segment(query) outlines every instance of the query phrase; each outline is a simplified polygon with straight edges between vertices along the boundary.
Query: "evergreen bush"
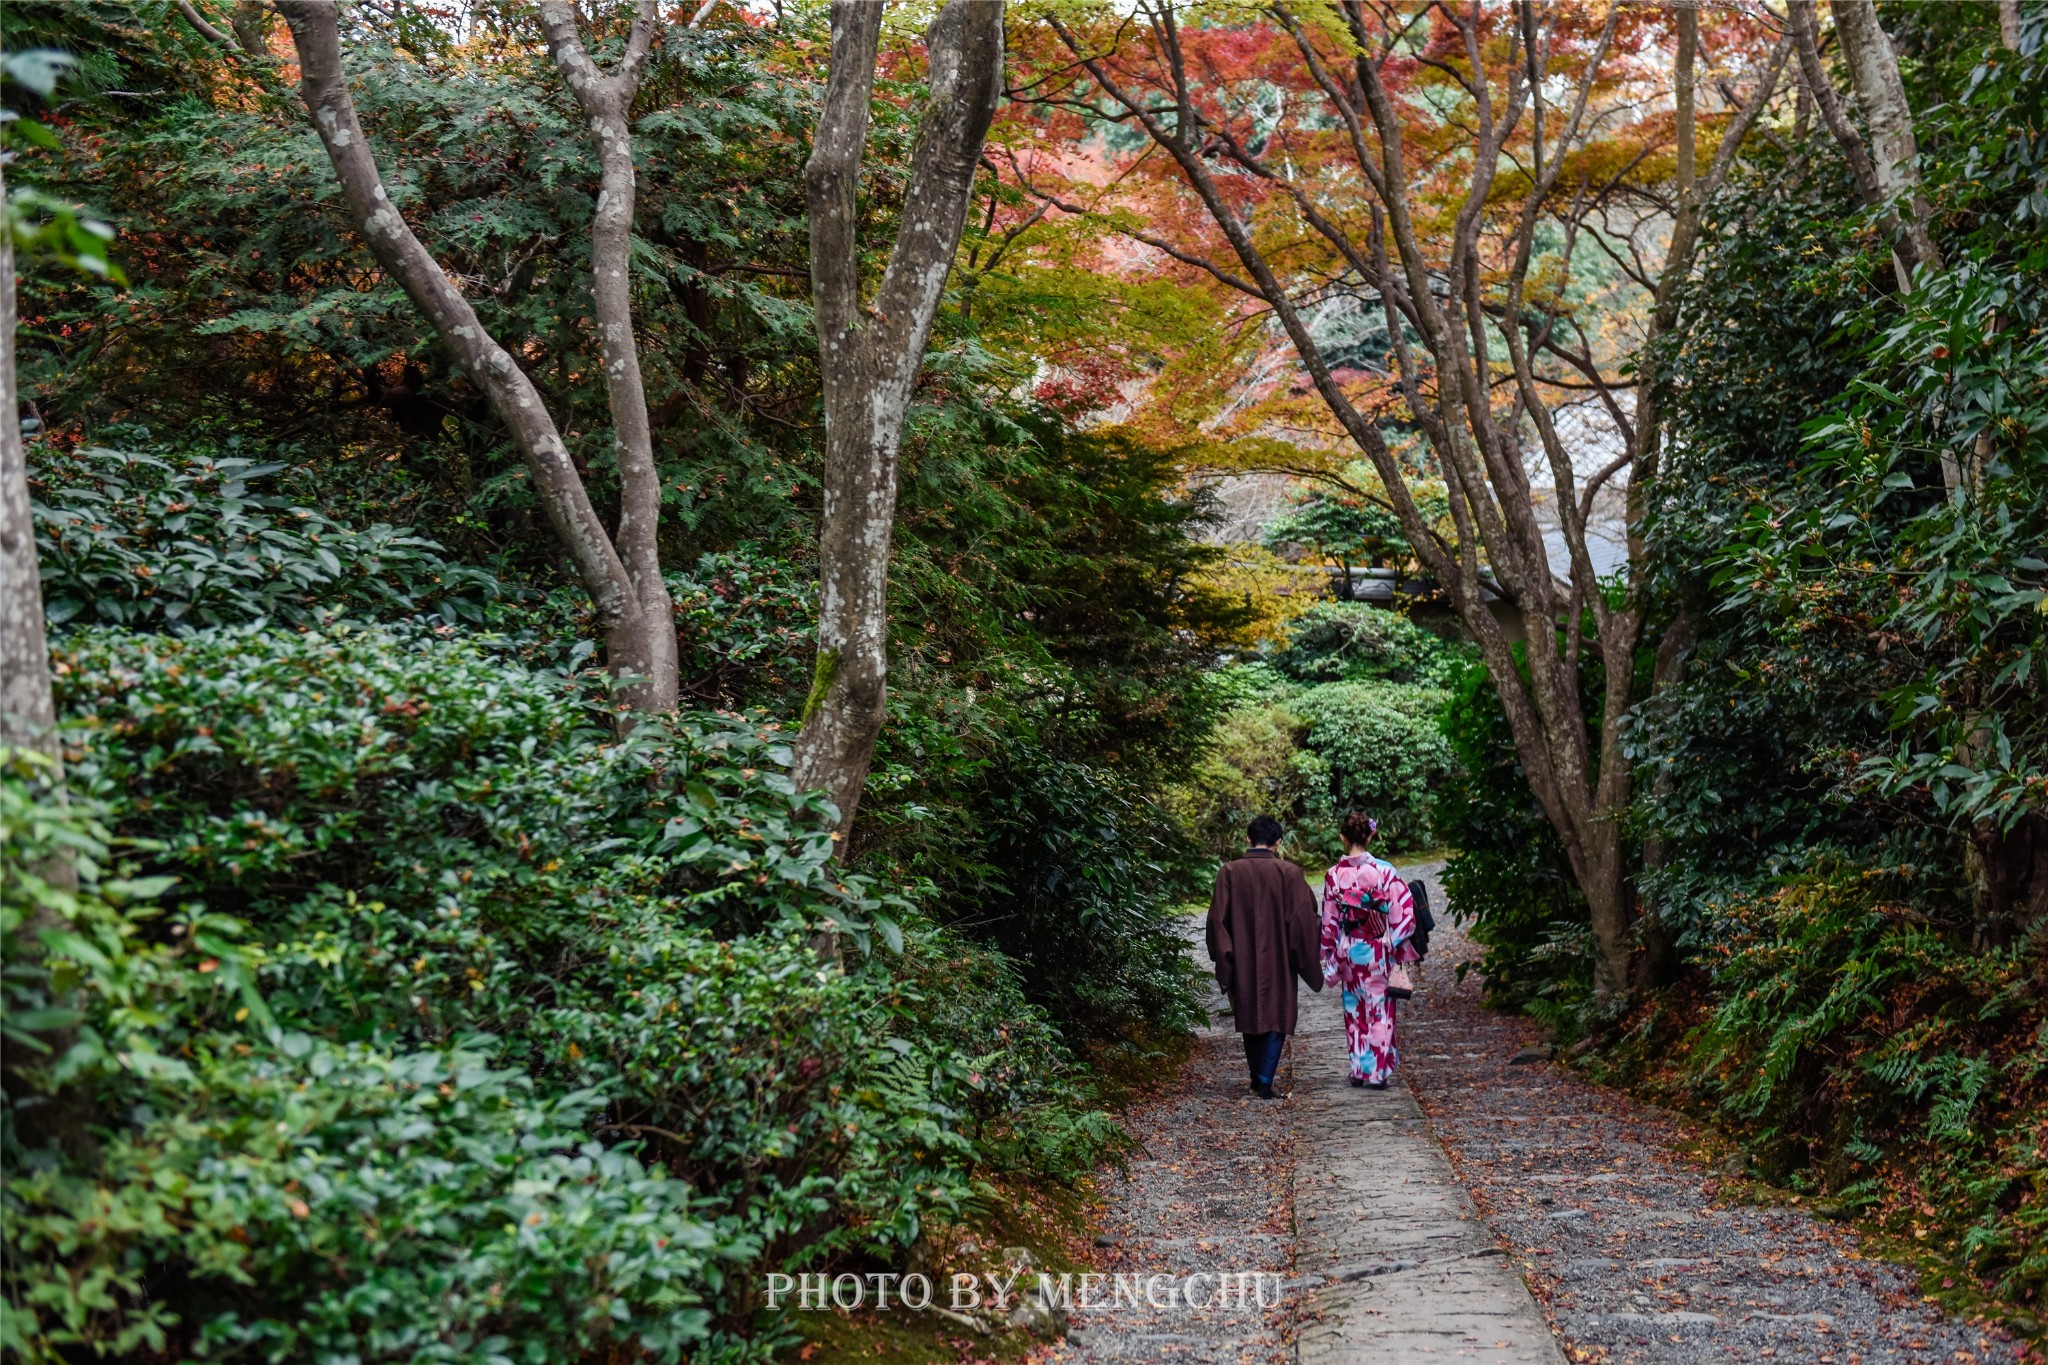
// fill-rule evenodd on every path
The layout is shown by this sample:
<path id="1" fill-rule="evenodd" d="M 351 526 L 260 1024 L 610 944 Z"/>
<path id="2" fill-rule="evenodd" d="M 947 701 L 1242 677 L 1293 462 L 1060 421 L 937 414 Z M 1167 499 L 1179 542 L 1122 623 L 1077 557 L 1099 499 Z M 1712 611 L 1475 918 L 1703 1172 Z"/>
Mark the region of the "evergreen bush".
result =
<path id="1" fill-rule="evenodd" d="M 422 628 L 335 624 L 297 634 L 250 624 L 161 637 L 97 627 L 57 643 L 72 805 L 57 806 L 20 772 L 7 782 L 9 1028 L 50 1049 L 18 1073 L 34 1096 L 7 1109 L 9 1319 L 25 1358 L 50 1359 L 66 1344 L 369 1359 L 556 1359 L 618 1340 L 667 1359 L 712 1350 L 748 1325 L 748 1271 L 908 1245 L 931 1213 L 958 1214 L 982 1165 L 1074 1174 L 1115 1138 L 1090 1112 L 1058 1038 L 1004 969 L 835 863 L 821 798 L 792 791 L 778 729 L 733 715 L 648 720 L 619 742 L 575 685 Z M 18 875 L 68 846 L 84 871 L 76 895 Z M 945 983 L 937 958 L 977 984 L 931 1025 Z M 844 969 L 819 962 L 812 937 L 836 923 L 849 956 Z M 93 1141 L 71 1144 L 54 1115 L 89 1113 Z M 118 838 L 135 875 L 96 875 Z"/>

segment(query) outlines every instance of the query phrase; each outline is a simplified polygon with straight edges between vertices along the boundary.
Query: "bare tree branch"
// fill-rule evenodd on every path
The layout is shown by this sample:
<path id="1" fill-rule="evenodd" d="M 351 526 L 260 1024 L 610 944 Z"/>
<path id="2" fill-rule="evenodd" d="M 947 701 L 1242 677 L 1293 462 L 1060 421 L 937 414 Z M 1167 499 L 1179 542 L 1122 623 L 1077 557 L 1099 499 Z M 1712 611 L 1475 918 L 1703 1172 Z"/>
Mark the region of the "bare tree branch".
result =
<path id="1" fill-rule="evenodd" d="M 218 28 L 208 21 L 190 0 L 174 0 L 175 7 L 188 24 L 207 42 L 237 54 L 242 52 L 242 46 L 235 36 Z"/>
<path id="2" fill-rule="evenodd" d="M 1293 86 L 1254 112 L 1237 108 L 1210 30 L 1163 0 L 1140 0 L 1133 55 L 1079 36 L 1063 14 L 1046 20 L 1107 107 L 1095 116 L 1136 126 L 1169 157 L 1237 259 L 1234 269 L 1153 223 L 1126 233 L 1266 304 L 1329 412 L 1380 476 L 1391 510 L 1481 646 L 1525 770 L 1593 906 L 1603 992 L 1625 989 L 1634 912 L 1617 815 L 1628 805 L 1630 765 L 1618 747 L 1629 705 L 1642 610 L 1636 591 L 1611 601 L 1587 542 L 1594 503 L 1655 429 L 1655 412 L 1595 364 L 1565 300 L 1575 257 L 1592 245 L 1659 302 L 1674 300 L 1690 266 L 1699 208 L 1726 179 L 1792 48 L 1781 42 L 1754 95 L 1738 108 L 1709 168 L 1695 164 L 1697 16 L 1681 16 L 1680 169 L 1670 200 L 1635 179 L 1651 148 L 1639 148 L 1623 170 L 1586 175 L 1584 150 L 1653 112 L 1669 94 L 1610 93 L 1620 5 L 1562 24 L 1557 7 L 1515 0 L 1504 23 L 1473 0 L 1402 6 L 1335 0 L 1351 42 L 1332 36 L 1300 0 L 1274 0 L 1264 8 L 1298 53 L 1323 125 L 1295 122 Z M 1378 304 L 1386 318 L 1395 381 L 1410 418 L 1421 428 L 1448 496 L 1451 530 L 1423 517 L 1378 425 L 1334 380 L 1313 311 L 1340 295 Z M 1597 397 L 1625 447 L 1582 482 L 1556 418 L 1556 386 L 1580 386 Z M 1384 73 L 1395 56 L 1443 76 L 1426 108 Z M 1578 669 L 1586 650 L 1597 649 L 1607 679 L 1597 724 L 1587 724 Z M 1518 604 L 1527 625 L 1526 657 L 1518 659 L 1486 603 L 1495 591 Z M 1533 428 L 1557 496 L 1555 532 L 1532 484 L 1524 442 Z M 1562 248 L 1544 244 L 1543 295 L 1529 298 L 1541 227 L 1552 220 L 1562 229 Z M 1671 250 L 1641 240 L 1661 205 L 1678 224 Z M 1412 171 L 1405 139 L 1416 124 L 1431 129 L 1430 165 Z M 1546 537 L 1562 531 L 1570 573 L 1554 570 Z M 1291 228 L 1298 220 L 1318 248 L 1304 264 Z M 1360 230 L 1347 195 L 1365 197 L 1371 229 Z M 1577 63 L 1560 91 L 1558 53 Z M 1526 174 L 1508 198 L 1497 181 Z"/>

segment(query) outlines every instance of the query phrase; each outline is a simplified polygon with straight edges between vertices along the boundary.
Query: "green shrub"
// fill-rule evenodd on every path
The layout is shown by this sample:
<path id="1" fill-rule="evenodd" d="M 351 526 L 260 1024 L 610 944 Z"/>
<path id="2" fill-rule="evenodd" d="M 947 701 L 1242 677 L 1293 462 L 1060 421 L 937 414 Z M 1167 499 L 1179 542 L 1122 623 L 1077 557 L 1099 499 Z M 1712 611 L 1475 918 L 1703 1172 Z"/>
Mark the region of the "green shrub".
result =
<path id="1" fill-rule="evenodd" d="M 1060 1032 L 1047 1010 L 1024 1001 L 1023 969 L 1004 953 L 993 951 L 961 931 L 935 929 L 910 935 L 896 966 L 898 987 L 916 1019 L 920 1035 L 936 1048 L 949 1049 L 965 1066 L 969 1100 L 962 1130 L 974 1143 L 983 1162 L 993 1169 L 1036 1174 L 1067 1182 L 1087 1175 L 1105 1154 L 1121 1148 L 1127 1138 L 1075 1070 Z"/>
<path id="2" fill-rule="evenodd" d="M 1355 602 L 1318 602 L 1291 625 L 1288 645 L 1271 655 L 1271 665 L 1286 677 L 1305 683 L 1381 681 L 1443 687 L 1458 670 L 1461 651 L 1395 611 Z"/>
<path id="3" fill-rule="evenodd" d="M 633 1338 L 667 1358 L 707 1334 L 706 1290 L 719 1284 L 719 1261 L 750 1250 L 696 1217 L 699 1201 L 686 1183 L 590 1142 L 586 1124 L 603 1099 L 589 1090 L 539 1096 L 530 1077 L 494 1065 L 492 1040 L 403 1055 L 278 1030 L 251 985 L 262 948 L 244 941 L 240 924 L 190 903 L 171 912 L 154 901 L 170 878 L 138 878 L 111 854 L 105 807 L 76 796 L 60 800 L 48 769 L 17 753 L 0 779 L 0 947 L 4 947 L 9 1085 L 4 1113 L 5 1345 L 12 1359 L 67 1360 L 72 1347 L 126 1355 L 175 1351 L 291 1359 L 496 1361 Z"/>
<path id="4" fill-rule="evenodd" d="M 1590 916 L 1559 839 L 1532 794 L 1508 730 L 1507 719 L 1486 668 L 1474 663 L 1459 676 L 1440 717 L 1442 730 L 1456 763 L 1434 792 L 1432 807 L 1435 832 L 1453 851 L 1443 873 L 1448 901 L 1472 938 L 1485 949 L 1479 964 L 1489 998 L 1497 1004 L 1527 1009 L 1555 1025 L 1568 1024 L 1591 990 Z"/>
<path id="5" fill-rule="evenodd" d="M 1698 949 L 1711 987 L 1692 1029 L 1673 1044 L 1646 1035 L 1648 1056 L 1616 1058 L 1623 1065 L 1642 1065 L 1656 1084 L 1748 1141 L 1766 1177 L 1865 1211 L 1888 1231 L 1971 1269 L 1985 1290 L 2012 1304 L 2038 1305 L 2048 1279 L 2047 1159 L 2038 1140 L 2048 1109 L 2039 1008 L 2041 965 L 2030 949 L 1972 945 L 1967 900 L 1942 881 L 1932 842 L 1918 849 L 1895 845 L 1878 864 L 1823 849 L 1778 884 L 1716 901 L 1714 927 Z"/>
<path id="6" fill-rule="evenodd" d="M 295 625 L 312 625 L 331 615 L 386 618 L 433 614 L 448 623 L 481 620 L 485 603 L 502 591 L 490 573 L 444 560 L 436 543 L 381 522 L 363 529 L 347 528 L 315 510 L 251 488 L 288 468 L 233 455 L 141 454 L 95 447 L 65 454 L 45 445 L 37 451 L 37 547 L 46 612 L 53 623 L 94 621 L 142 628 L 199 627 L 269 618 Z"/>
<path id="7" fill-rule="evenodd" d="M 5 970 L 0 972 L 0 1027 L 8 1046 L 7 1073 L 27 1086 L 23 1097 L 8 1091 L 9 1123 L 25 1120 L 31 1131 L 55 1132 L 59 1116 L 38 1114 L 37 1094 L 50 1095 L 79 1077 L 110 1068 L 140 1074 L 182 1072 L 173 1055 L 186 1039 L 178 1027 L 238 1008 L 263 1011 L 253 987 L 258 957 L 242 946 L 242 923 L 189 904 L 172 913 L 155 902 L 175 879 L 138 875 L 133 844 L 117 850 L 106 805 L 77 794 L 63 798 L 56 764 L 31 750 L 0 750 L 0 950 Z"/>
<path id="8" fill-rule="evenodd" d="M 422 630 L 336 625 L 300 634 L 238 626 L 170 637 L 94 629 L 61 639 L 56 652 L 76 817 L 111 821 L 155 880 L 84 877 L 72 916 L 115 945 L 35 952 L 34 909 L 8 899 L 10 1028 L 74 1031 L 99 1070 L 29 1069 L 47 1115 L 89 1106 L 99 1152 L 70 1149 L 9 1092 L 8 1293 L 24 1354 L 43 1360 L 70 1338 L 293 1358 L 561 1360 L 618 1340 L 670 1360 L 747 1326 L 751 1266 L 810 1264 L 853 1252 L 901 1253 L 931 1211 L 958 1212 L 980 1163 L 1072 1174 L 1116 1139 L 1090 1105 L 1049 1022 L 1022 1002 L 1014 977 L 830 862 L 830 826 L 818 797 L 793 792 L 777 729 L 731 716 L 649 721 L 619 743 L 571 684 Z M 7 886 L 48 886 L 22 877 L 72 825 L 10 777 Z M 185 909 L 159 930 L 118 898 L 162 890 L 172 876 Z M 826 920 L 846 930 L 846 969 L 823 966 L 809 944 Z M 941 957 L 974 984 L 939 1007 Z M 126 1221 L 95 1239 L 71 1233 L 112 1208 Z M 904 957 L 861 949 L 882 939 L 904 944 Z"/>
<path id="9" fill-rule="evenodd" d="M 1280 702 L 1293 695 L 1297 689 L 1294 683 L 1266 660 L 1230 664 L 1212 671 L 1204 677 L 1219 714 Z"/>
<path id="10" fill-rule="evenodd" d="M 1288 849 L 1303 862 L 1333 859 L 1344 852 L 1336 830 L 1345 811 L 1362 808 L 1380 821 L 1382 849 L 1425 848 L 1436 840 L 1430 816 L 1430 792 L 1447 778 L 1455 760 L 1436 723 L 1444 695 L 1434 686 L 1457 669 L 1461 652 L 1397 613 L 1356 603 L 1317 603 L 1292 626 L 1289 643 L 1266 661 L 1219 670 L 1214 686 L 1231 709 L 1220 718 L 1188 777 L 1170 787 L 1168 802 L 1177 822 L 1215 856 L 1232 856 L 1243 848 L 1245 827 L 1253 816 L 1267 813 L 1294 825 Z"/>
<path id="11" fill-rule="evenodd" d="M 1203 1019 L 1182 923 L 1174 907 L 1200 884 L 1190 855 L 1162 808 L 1127 778 L 1104 766 L 1062 760 L 1021 746 L 1006 757 L 988 800 L 990 861 L 1002 870 L 983 900 L 960 915 L 1020 966 L 1025 991 L 1079 1040 L 1189 1027 Z"/>
<path id="12" fill-rule="evenodd" d="M 1277 702 L 1229 711 L 1217 722 L 1208 744 L 1187 780 L 1171 789 L 1167 802 L 1177 821 L 1199 839 L 1205 851 L 1219 857 L 1233 857 L 1243 851 L 1249 820 L 1264 813 L 1287 821 L 1306 806 L 1307 778 L 1299 745 L 1302 721 L 1286 704 Z"/>
<path id="13" fill-rule="evenodd" d="M 687 690 L 694 696 L 731 705 L 742 699 L 757 704 L 770 697 L 786 698 L 785 711 L 794 712 L 809 682 L 813 658 L 817 584 L 814 576 L 749 544 L 731 552 L 702 555 L 691 572 L 667 576 L 676 604 L 682 672 Z"/>
<path id="14" fill-rule="evenodd" d="M 124 1096 L 147 1116 L 109 1136 L 91 1174 L 29 1159 L 8 1182 L 10 1312 L 22 1313 L 12 1345 L 24 1360 L 60 1359 L 64 1344 L 268 1359 L 547 1361 L 621 1340 L 669 1360 L 707 1338 L 711 1304 L 729 1263 L 746 1259 L 752 1245 L 712 1227 L 689 1184 L 590 1140 L 588 1123 L 604 1097 L 588 1090 L 537 1094 L 534 1082 L 487 1051 L 384 1053 L 360 1044 L 338 1046 L 287 1033 L 279 1045 L 196 1049 L 191 1072 L 176 1083 L 136 1084 Z"/>
<path id="15" fill-rule="evenodd" d="M 681 688 L 686 701 L 739 709 L 763 707 L 786 715 L 800 708 L 813 660 L 816 583 L 811 574 L 751 543 L 733 550 L 702 555 L 691 569 L 666 572 L 665 579 L 675 605 Z M 492 603 L 483 623 L 497 636 L 483 642 L 531 667 L 601 675 L 602 666 L 595 612 L 586 590 L 566 585 L 528 598 Z"/>
<path id="16" fill-rule="evenodd" d="M 1446 697 L 1435 689 L 1395 683 L 1344 682 L 1304 688 L 1289 704 L 1305 723 L 1305 754 L 1301 766 L 1308 798 L 1305 814 L 1336 854 L 1335 831 L 1344 813 L 1354 809 L 1368 811 L 1380 824 L 1379 848 L 1394 850 L 1429 846 L 1435 838 L 1431 820 L 1430 794 L 1450 776 L 1456 759 L 1437 722 Z"/>

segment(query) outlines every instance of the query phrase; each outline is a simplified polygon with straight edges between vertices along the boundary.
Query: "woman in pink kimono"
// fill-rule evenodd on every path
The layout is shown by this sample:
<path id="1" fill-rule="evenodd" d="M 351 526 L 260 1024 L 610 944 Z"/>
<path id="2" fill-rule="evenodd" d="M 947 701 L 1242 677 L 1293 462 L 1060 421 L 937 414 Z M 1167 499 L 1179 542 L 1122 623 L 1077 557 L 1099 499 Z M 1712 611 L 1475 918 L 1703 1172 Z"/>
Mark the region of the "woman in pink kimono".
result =
<path id="1" fill-rule="evenodd" d="M 1395 1003 L 1387 994 L 1389 968 L 1395 963 L 1417 960 L 1410 943 L 1416 920 L 1411 893 L 1393 866 L 1367 851 L 1377 822 L 1356 810 L 1345 817 L 1340 831 L 1350 852 L 1327 871 L 1323 890 L 1321 952 L 1325 978 L 1340 985 L 1350 1055 L 1351 1085 L 1383 1089 L 1398 1060 Z"/>

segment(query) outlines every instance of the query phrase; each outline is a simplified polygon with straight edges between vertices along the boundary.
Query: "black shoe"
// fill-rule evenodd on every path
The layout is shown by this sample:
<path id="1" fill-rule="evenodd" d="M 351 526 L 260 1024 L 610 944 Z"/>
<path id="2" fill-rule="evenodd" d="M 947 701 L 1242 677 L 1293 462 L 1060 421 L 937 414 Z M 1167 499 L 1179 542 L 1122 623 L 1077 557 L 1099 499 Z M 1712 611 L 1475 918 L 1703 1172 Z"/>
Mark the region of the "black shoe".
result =
<path id="1" fill-rule="evenodd" d="M 1368 1088 L 1378 1091 L 1383 1091 L 1387 1089 L 1387 1082 L 1383 1081 L 1367 1082 Z"/>
<path id="2" fill-rule="evenodd" d="M 1273 1100 L 1278 1098 L 1270 1084 L 1257 1084 L 1254 1091 L 1260 1099 Z"/>
<path id="3" fill-rule="evenodd" d="M 1367 1085 L 1363 1077 L 1353 1077 L 1349 1078 L 1349 1084 L 1355 1088 L 1361 1088 Z"/>

